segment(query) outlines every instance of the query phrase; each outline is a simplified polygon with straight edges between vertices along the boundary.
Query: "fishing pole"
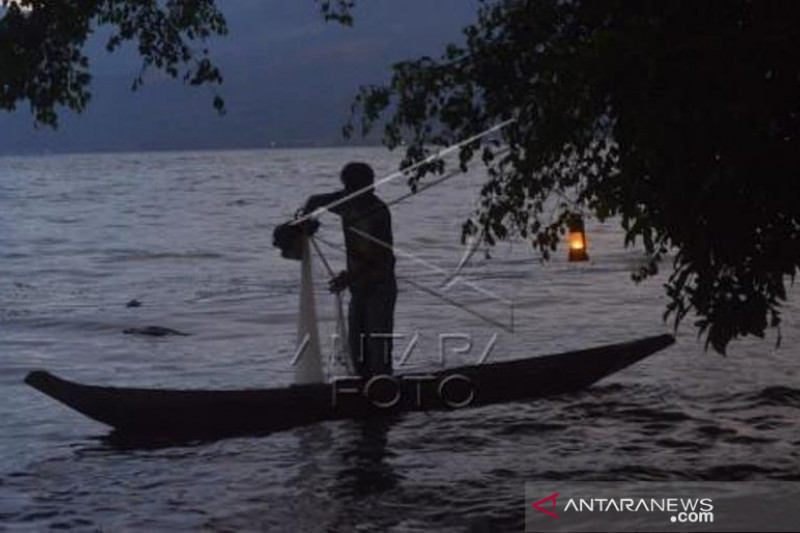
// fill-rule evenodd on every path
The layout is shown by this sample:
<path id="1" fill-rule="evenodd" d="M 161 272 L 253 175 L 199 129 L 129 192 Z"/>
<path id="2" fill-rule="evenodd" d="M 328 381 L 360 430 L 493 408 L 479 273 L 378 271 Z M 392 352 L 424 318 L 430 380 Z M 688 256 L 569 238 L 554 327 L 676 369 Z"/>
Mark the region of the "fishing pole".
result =
<path id="1" fill-rule="evenodd" d="M 317 219 L 330 210 L 397 178 L 404 176 L 423 165 L 428 164 L 460 149 L 463 147 L 499 130 L 516 121 L 516 117 L 504 121 L 455 144 L 445 148 L 434 154 L 405 168 L 392 173 L 385 177 L 367 186 L 346 195 L 345 196 L 300 217 L 290 222 L 289 225 L 297 225 L 311 219 Z"/>
<path id="2" fill-rule="evenodd" d="M 448 173 L 432 181 L 426 182 L 415 190 L 406 193 L 395 199 L 385 202 L 385 207 L 390 207 L 427 190 L 443 183 L 463 173 L 462 168 L 457 168 L 452 170 Z M 371 208 L 358 216 L 347 220 L 348 223 L 352 224 L 361 220 L 371 215 L 383 207 L 379 205 Z M 495 154 L 499 156 L 503 155 L 510 150 L 506 149 Z"/>

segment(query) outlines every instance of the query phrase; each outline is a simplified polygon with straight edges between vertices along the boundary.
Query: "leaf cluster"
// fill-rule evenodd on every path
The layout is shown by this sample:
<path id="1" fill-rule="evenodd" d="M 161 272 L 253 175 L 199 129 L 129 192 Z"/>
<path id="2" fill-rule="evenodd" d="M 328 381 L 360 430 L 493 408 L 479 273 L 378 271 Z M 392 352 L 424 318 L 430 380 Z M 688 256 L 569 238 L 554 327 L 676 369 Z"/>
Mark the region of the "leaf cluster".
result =
<path id="1" fill-rule="evenodd" d="M 132 42 L 142 59 L 141 71 L 133 81 L 133 89 L 142 86 L 147 70 L 154 69 L 190 85 L 221 84 L 222 76 L 204 43 L 213 36 L 225 35 L 227 31 L 225 19 L 212 0 L 16 0 L 3 0 L 4 13 L 0 21 L 0 109 L 13 111 L 20 102 L 28 102 L 36 123 L 53 127 L 57 126 L 59 109 L 65 108 L 78 112 L 85 110 L 91 98 L 90 86 L 91 78 L 89 60 L 83 48 L 91 35 L 102 27 L 110 29 L 111 34 L 106 43 L 108 51 L 114 51 L 127 42 Z M 218 112 L 224 111 L 224 101 L 215 93 L 213 103 Z"/>

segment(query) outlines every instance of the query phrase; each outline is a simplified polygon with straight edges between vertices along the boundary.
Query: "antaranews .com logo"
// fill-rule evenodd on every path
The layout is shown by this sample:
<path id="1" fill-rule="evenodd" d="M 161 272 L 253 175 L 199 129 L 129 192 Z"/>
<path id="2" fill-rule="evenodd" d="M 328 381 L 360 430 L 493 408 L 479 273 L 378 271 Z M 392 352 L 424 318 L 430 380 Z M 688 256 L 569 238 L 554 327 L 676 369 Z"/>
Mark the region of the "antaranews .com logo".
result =
<path id="1" fill-rule="evenodd" d="M 593 533 L 608 532 L 696 532 L 735 531 L 748 532 L 797 531 L 800 524 L 800 481 L 686 482 L 604 482 L 600 481 L 582 482 L 573 481 L 555 482 L 551 480 L 525 483 L 525 527 L 528 532 L 564 531 Z"/>
<path id="2" fill-rule="evenodd" d="M 583 513 L 665 513 L 671 523 L 712 523 L 714 519 L 713 498 L 639 498 L 621 497 L 602 498 L 595 498 L 569 498 L 566 502 L 562 514 L 568 514 L 572 512 Z M 561 518 L 555 511 L 560 493 L 556 492 L 547 497 L 532 504 L 534 509 L 556 519 Z M 549 504 L 553 506 L 548 509 Z"/>

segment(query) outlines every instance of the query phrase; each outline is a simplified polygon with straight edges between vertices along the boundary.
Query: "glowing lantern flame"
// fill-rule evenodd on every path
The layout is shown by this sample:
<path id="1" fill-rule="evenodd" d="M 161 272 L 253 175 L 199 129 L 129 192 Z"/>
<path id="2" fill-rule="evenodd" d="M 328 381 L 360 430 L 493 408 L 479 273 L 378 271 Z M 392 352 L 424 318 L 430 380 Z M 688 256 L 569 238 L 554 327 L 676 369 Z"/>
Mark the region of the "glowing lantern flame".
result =
<path id="1" fill-rule="evenodd" d="M 575 215 L 569 222 L 568 246 L 569 250 L 568 258 L 569 262 L 588 261 L 587 245 L 585 231 L 584 223 L 581 217 Z"/>

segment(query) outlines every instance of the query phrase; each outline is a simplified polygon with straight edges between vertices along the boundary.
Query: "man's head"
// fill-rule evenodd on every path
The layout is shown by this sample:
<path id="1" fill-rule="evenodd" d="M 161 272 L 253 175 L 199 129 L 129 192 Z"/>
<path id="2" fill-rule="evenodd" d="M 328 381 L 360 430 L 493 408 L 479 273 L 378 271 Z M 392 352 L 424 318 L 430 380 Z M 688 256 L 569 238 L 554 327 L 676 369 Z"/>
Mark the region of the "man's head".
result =
<path id="1" fill-rule="evenodd" d="M 354 192 L 365 188 L 373 184 L 374 180 L 374 173 L 372 169 L 368 164 L 359 162 L 351 162 L 344 167 L 341 173 L 341 180 L 347 192 Z"/>

